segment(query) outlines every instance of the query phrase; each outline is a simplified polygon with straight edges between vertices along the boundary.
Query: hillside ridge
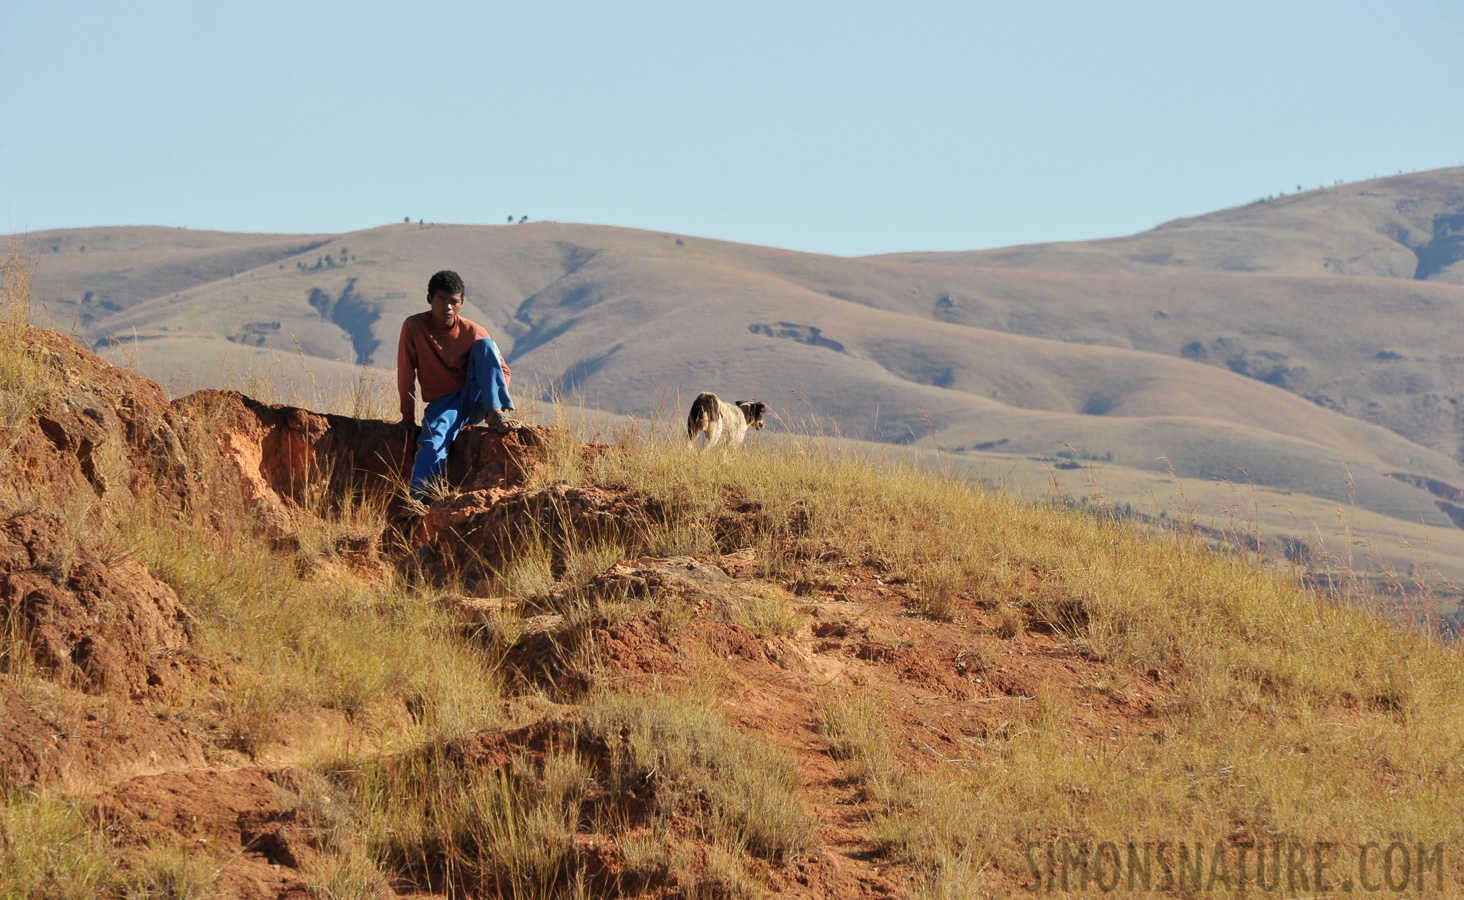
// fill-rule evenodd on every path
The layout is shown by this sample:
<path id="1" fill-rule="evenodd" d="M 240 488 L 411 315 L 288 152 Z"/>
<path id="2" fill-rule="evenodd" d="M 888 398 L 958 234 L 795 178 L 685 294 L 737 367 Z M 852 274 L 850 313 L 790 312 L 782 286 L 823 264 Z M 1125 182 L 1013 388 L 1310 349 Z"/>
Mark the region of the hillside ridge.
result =
<path id="1" fill-rule="evenodd" d="M 1137 529 L 1131 520 L 1038 504 L 896 463 L 839 458 L 813 442 L 794 448 L 747 446 L 741 455 L 688 454 L 682 442 L 624 428 L 588 443 L 562 425 L 464 429 L 449 460 L 448 481 L 423 505 L 404 499 L 414 427 L 206 390 L 168 401 L 159 385 L 98 358 L 64 335 L 6 321 L 0 332 L 0 490 L 0 664 L 1 883 L 23 895 L 122 897 L 192 890 L 229 898 L 488 896 L 899 898 L 978 890 L 1001 896 L 1060 884 L 1031 859 L 1033 841 L 1106 874 L 1097 838 L 1151 847 L 1176 835 L 1229 871 L 1268 847 L 1456 842 L 1463 692 L 1457 651 L 1353 582 L 1331 591 L 1250 554 L 1216 552 L 1202 531 Z M 1461 862 L 1424 848 L 1408 862 L 1439 888 L 1464 886 Z"/>
<path id="2" fill-rule="evenodd" d="M 1458 235 L 1464 207 L 1464 166 L 1324 187 L 1268 198 L 1205 214 L 1178 218 L 1131 236 L 948 253 L 902 253 L 874 257 L 926 263 L 1112 273 L 1152 273 L 1175 268 L 1192 271 L 1278 272 L 1362 275 L 1464 283 L 1464 268 L 1454 268 L 1464 257 Z"/>
<path id="3" fill-rule="evenodd" d="M 1464 188 L 1464 169 L 1446 169 L 1305 193 L 1179 221 L 1128 239 L 1026 248 L 1013 257 L 929 255 L 844 259 L 642 230 L 550 223 L 504 226 L 390 225 L 339 236 L 199 235 L 167 229 L 73 231 L 60 240 L 30 235 L 43 314 L 116 362 L 125 362 L 182 394 L 200 387 L 240 387 L 278 400 L 347 391 L 389 416 L 399 322 L 421 308 L 424 277 L 441 266 L 458 269 L 469 283 L 466 316 L 488 327 L 514 365 L 520 396 L 546 403 L 556 396 L 615 415 L 643 418 L 707 389 L 770 401 L 784 423 L 816 420 L 844 435 L 913 450 L 945 453 L 964 472 L 1006 471 L 1033 490 L 1048 482 L 1041 461 L 1065 452 L 1099 459 L 1095 478 L 1116 501 L 1135 505 L 1170 490 L 1170 470 L 1191 483 L 1253 482 L 1261 489 L 1266 525 L 1296 539 L 1333 532 L 1334 508 L 1357 504 L 1393 562 L 1455 523 L 1426 490 L 1385 477 L 1396 470 L 1444 481 L 1464 479 L 1464 356 L 1464 285 L 1452 282 L 1453 211 Z M 175 245 L 189 241 L 229 276 L 184 280 Z M 1439 550 L 1450 576 L 1464 581 L 1464 540 L 1448 534 Z M 1420 261 L 1408 246 L 1423 247 L 1431 278 L 1414 280 Z M 1247 253 L 1254 264 L 1220 265 Z"/>

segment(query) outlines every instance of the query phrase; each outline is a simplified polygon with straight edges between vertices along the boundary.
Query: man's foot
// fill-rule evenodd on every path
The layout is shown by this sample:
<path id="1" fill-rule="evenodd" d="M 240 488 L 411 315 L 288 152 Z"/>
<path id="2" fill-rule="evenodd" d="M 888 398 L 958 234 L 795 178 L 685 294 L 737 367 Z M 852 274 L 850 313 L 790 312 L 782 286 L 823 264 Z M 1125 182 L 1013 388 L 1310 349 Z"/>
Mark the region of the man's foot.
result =
<path id="1" fill-rule="evenodd" d="M 521 423 L 516 420 L 505 410 L 494 409 L 488 413 L 485 422 L 492 428 L 502 433 L 506 433 L 521 428 Z"/>

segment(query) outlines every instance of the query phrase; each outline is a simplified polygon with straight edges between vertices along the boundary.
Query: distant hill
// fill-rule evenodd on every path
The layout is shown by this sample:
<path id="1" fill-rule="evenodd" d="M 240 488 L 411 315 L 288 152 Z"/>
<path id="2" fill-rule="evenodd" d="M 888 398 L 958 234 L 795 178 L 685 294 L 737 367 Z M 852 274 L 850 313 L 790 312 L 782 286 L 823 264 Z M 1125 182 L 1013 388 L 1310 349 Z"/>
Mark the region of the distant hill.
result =
<path id="1" fill-rule="evenodd" d="M 469 284 L 466 315 L 490 328 L 514 365 L 516 390 L 571 395 L 584 405 L 624 414 L 678 411 L 699 390 L 767 400 L 783 415 L 884 444 L 939 446 L 971 472 L 1026 471 L 1037 456 L 1097 456 L 1111 497 L 1137 499 L 1169 472 L 1204 483 L 1253 480 L 1279 529 L 1294 506 L 1353 503 L 1418 545 L 1449 531 L 1464 575 L 1464 532 L 1454 528 L 1448 501 L 1420 485 L 1464 481 L 1458 462 L 1464 442 L 1464 261 L 1464 169 L 1448 169 L 1308 192 L 1175 222 L 1130 238 L 963 253 L 840 258 L 621 228 L 545 223 L 502 226 L 393 225 L 337 236 L 234 235 L 155 228 L 97 228 L 27 235 L 44 320 L 97 349 L 120 340 L 113 357 L 179 389 L 235 379 L 348 383 L 365 367 L 391 367 L 401 319 L 424 308 L 425 281 L 438 268 L 456 268 Z"/>
<path id="2" fill-rule="evenodd" d="M 932 263 L 1090 273 L 1152 273 L 1168 271 L 1212 271 L 1309 275 L 1325 273 L 1417 279 L 1464 285 L 1464 168 L 1448 168 L 1311 190 L 1258 200 L 1245 206 L 1173 221 L 1132 237 L 954 253 L 905 253 L 883 258 Z"/>

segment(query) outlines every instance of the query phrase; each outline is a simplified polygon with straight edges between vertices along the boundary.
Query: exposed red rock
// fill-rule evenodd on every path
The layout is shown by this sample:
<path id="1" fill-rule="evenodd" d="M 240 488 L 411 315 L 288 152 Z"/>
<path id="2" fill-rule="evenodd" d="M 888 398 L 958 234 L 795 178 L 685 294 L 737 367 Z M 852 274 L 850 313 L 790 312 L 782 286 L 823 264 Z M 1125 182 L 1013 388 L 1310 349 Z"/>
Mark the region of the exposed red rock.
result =
<path id="1" fill-rule="evenodd" d="M 1087 690 L 1110 670 L 1056 635 L 1031 631 L 1000 641 L 995 604 L 965 596 L 955 623 L 922 619 L 917 586 L 887 583 L 871 565 L 797 542 L 805 522 L 768 523 L 766 512 L 734 495 L 725 497 L 713 540 L 730 551 L 772 530 L 788 536 L 780 558 L 813 561 L 821 568 L 768 579 L 772 561 L 753 549 L 704 559 L 641 556 L 647 533 L 669 513 L 658 501 L 621 490 L 542 483 L 534 469 L 561 435 L 529 426 L 505 436 L 486 428 L 466 428 L 449 458 L 447 475 L 461 490 L 422 509 L 397 501 L 385 533 L 347 536 L 337 554 L 361 571 L 394 563 L 414 576 L 462 586 L 482 596 L 455 598 L 467 635 L 477 634 L 505 607 L 489 596 L 500 568 L 531 543 L 549 550 L 554 575 L 565 575 L 569 550 L 611 543 L 633 556 L 572 584 L 559 582 L 517 634 L 483 644 L 539 721 L 403 751 L 446 755 L 452 767 L 514 773 L 551 751 L 573 747 L 596 777 L 586 796 L 627 834 L 648 834 L 656 782 L 610 797 L 603 788 L 613 735 L 585 738 L 573 700 L 608 687 L 638 693 L 709 676 L 718 682 L 720 712 L 797 760 L 799 798 L 818 827 L 815 849 L 793 860 L 751 863 L 776 895 L 812 898 L 900 896 L 910 872 L 876 858 L 870 824 L 875 805 L 831 754 L 817 722 L 830 698 L 857 688 L 883 697 L 892 749 L 911 770 L 946 765 L 1005 728 L 1017 709 L 1038 695 L 1069 704 L 1075 741 L 1153 732 L 1166 689 L 1160 672 L 1110 691 Z M 54 785 L 86 796 L 118 847 L 205 846 L 230 859 L 216 887 L 227 898 L 306 897 L 303 869 L 320 849 L 321 823 L 310 820 L 295 769 L 248 767 L 165 713 L 166 702 L 191 680 L 222 677 L 190 653 L 190 619 L 172 590 L 135 562 L 90 551 L 54 517 L 27 511 L 0 521 L 0 616 L 18 634 L 40 679 L 0 675 L 0 783 Z M 285 550 L 299 550 L 296 533 L 351 497 L 399 495 L 411 469 L 414 428 L 263 404 L 233 392 L 199 392 L 169 404 L 157 386 L 90 356 L 60 336 L 40 335 L 36 349 L 69 387 L 46 400 L 20 434 L 13 468 L 0 478 L 19 492 L 82 490 L 102 504 L 155 503 L 165 515 L 207 514 L 221 527 L 253 522 Z M 697 890 L 669 870 L 630 873 L 614 840 L 575 833 L 571 855 L 593 889 L 603 895 L 670 897 Z M 679 809 L 658 811 L 694 869 L 709 866 L 708 847 Z M 446 889 L 442 859 L 427 859 L 395 887 L 402 892 Z M 574 616 L 572 606 L 585 597 L 619 606 L 616 615 Z M 793 614 L 771 625 L 750 619 L 746 611 L 769 602 Z"/>
<path id="2" fill-rule="evenodd" d="M 139 563 L 122 561 L 109 564 L 65 534 L 64 526 L 57 519 L 26 513 L 0 523 L 0 608 L 6 621 L 30 638 L 35 662 L 60 682 L 92 693 L 113 692 L 139 700 L 151 686 L 163 687 L 168 680 L 163 655 L 183 649 L 187 642 L 188 616 L 171 588 L 151 576 Z"/>
<path id="3" fill-rule="evenodd" d="M 58 333 L 28 328 L 26 336 L 30 352 L 52 371 L 61 389 L 48 393 L 33 420 L 34 427 L 21 429 L 9 456 L 11 469 L 6 478 L 14 485 L 42 486 L 59 494 L 84 483 L 86 490 L 109 502 L 124 502 L 144 496 L 157 496 L 175 508 L 198 499 L 198 478 L 192 478 L 186 437 L 189 422 L 170 405 L 159 386 L 124 368 L 112 366 Z"/>
<path id="4" fill-rule="evenodd" d="M 623 492 L 591 487 L 574 487 L 560 483 L 541 489 L 511 487 L 464 492 L 434 504 L 418 519 L 406 519 L 404 529 L 407 546 L 424 572 L 442 580 L 457 579 L 469 584 L 491 576 L 512 553 L 540 544 L 552 555 L 556 572 L 562 571 L 566 548 L 606 542 L 635 547 L 649 522 L 660 514 L 656 504 Z"/>
<path id="5" fill-rule="evenodd" d="M 293 406 L 263 404 L 233 391 L 200 391 L 176 401 L 179 408 L 193 410 L 211 420 L 210 431 L 237 478 L 246 504 L 273 518 L 284 515 L 287 507 L 314 506 L 322 510 L 337 505 L 344 496 L 401 494 L 410 478 L 419 427 L 402 424 L 315 413 Z M 465 492 L 521 485 L 537 459 L 541 458 L 545 429 L 530 426 L 503 435 L 483 425 L 463 428 L 449 455 L 446 478 Z"/>
<path id="6" fill-rule="evenodd" d="M 217 854 L 230 861 L 221 872 L 216 887 L 221 897 L 249 900 L 260 898 L 305 900 L 310 894 L 298 871 L 303 862 L 317 855 L 314 824 L 298 806 L 298 799 L 289 788 L 290 770 L 272 772 L 258 768 L 211 770 L 164 774 L 130 779 L 97 798 L 92 812 L 118 844 L 170 845 Z"/>
<path id="7" fill-rule="evenodd" d="M 100 698 L 68 691 L 46 684 L 19 686 L 12 679 L 0 680 L 0 784 L 53 786 L 67 792 L 90 791 L 120 779 L 208 765 L 205 744 L 201 737 L 180 723 L 166 721 L 138 704 L 118 704 L 115 698 Z"/>

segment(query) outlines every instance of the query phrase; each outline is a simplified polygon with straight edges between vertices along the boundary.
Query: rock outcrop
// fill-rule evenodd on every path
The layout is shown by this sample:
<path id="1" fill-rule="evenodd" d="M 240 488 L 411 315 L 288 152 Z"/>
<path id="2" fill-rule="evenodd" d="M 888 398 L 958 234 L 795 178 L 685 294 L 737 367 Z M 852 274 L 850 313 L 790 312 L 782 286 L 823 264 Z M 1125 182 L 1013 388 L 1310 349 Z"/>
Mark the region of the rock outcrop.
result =
<path id="1" fill-rule="evenodd" d="M 7 423 L 0 449 L 0 635 L 5 638 L 2 674 L 36 673 L 39 682 L 0 677 L 4 727 L 0 732 L 0 783 L 103 782 L 204 764 L 201 737 L 148 712 L 141 701 L 169 700 L 194 676 L 218 680 L 221 674 L 190 652 L 192 618 L 171 587 L 128 556 L 95 550 L 110 539 L 111 522 L 188 516 L 218 528 L 254 527 L 285 549 L 299 548 L 299 529 L 315 527 L 344 504 L 399 496 L 410 475 L 418 430 L 413 426 L 315 413 L 298 407 L 262 404 L 234 391 L 201 391 L 170 402 L 159 385 L 95 356 L 61 334 L 28 328 L 23 341 L 46 386 L 28 419 Z M 517 490 L 544 454 L 548 429 L 528 427 L 503 436 L 485 427 L 465 428 L 449 459 L 447 477 L 474 495 Z M 343 536 L 342 554 L 361 568 L 385 571 L 380 547 L 407 543 L 376 533 Z M 405 513 L 392 521 L 421 538 L 412 549 L 441 543 L 440 560 L 464 545 L 451 526 L 426 531 L 422 517 Z M 75 721 L 53 715 L 58 702 L 76 712 Z M 434 510 L 427 519 L 446 522 L 451 514 Z"/>
<path id="2" fill-rule="evenodd" d="M 57 495 L 80 486 L 106 502 L 126 502 L 154 495 L 175 508 L 197 502 L 200 484 L 190 460 L 185 436 L 189 426 L 186 416 L 170 404 L 159 386 L 126 369 L 110 365 L 60 334 L 31 328 L 27 330 L 27 350 L 48 371 L 50 385 L 30 423 L 14 423 L 3 480 L 10 487 L 28 487 Z"/>
<path id="3" fill-rule="evenodd" d="M 176 401 L 179 407 L 200 411 L 234 479 L 242 501 L 274 531 L 288 533 L 292 516 L 303 510 L 321 512 L 338 508 L 343 501 L 358 502 L 363 496 L 388 497 L 402 495 L 410 478 L 419 430 L 414 426 L 311 412 L 297 407 L 263 404 L 236 392 L 202 391 Z M 463 491 L 490 490 L 521 485 L 536 461 L 542 457 L 546 429 L 529 427 L 504 435 L 482 426 L 464 428 L 449 455 L 446 478 Z"/>

